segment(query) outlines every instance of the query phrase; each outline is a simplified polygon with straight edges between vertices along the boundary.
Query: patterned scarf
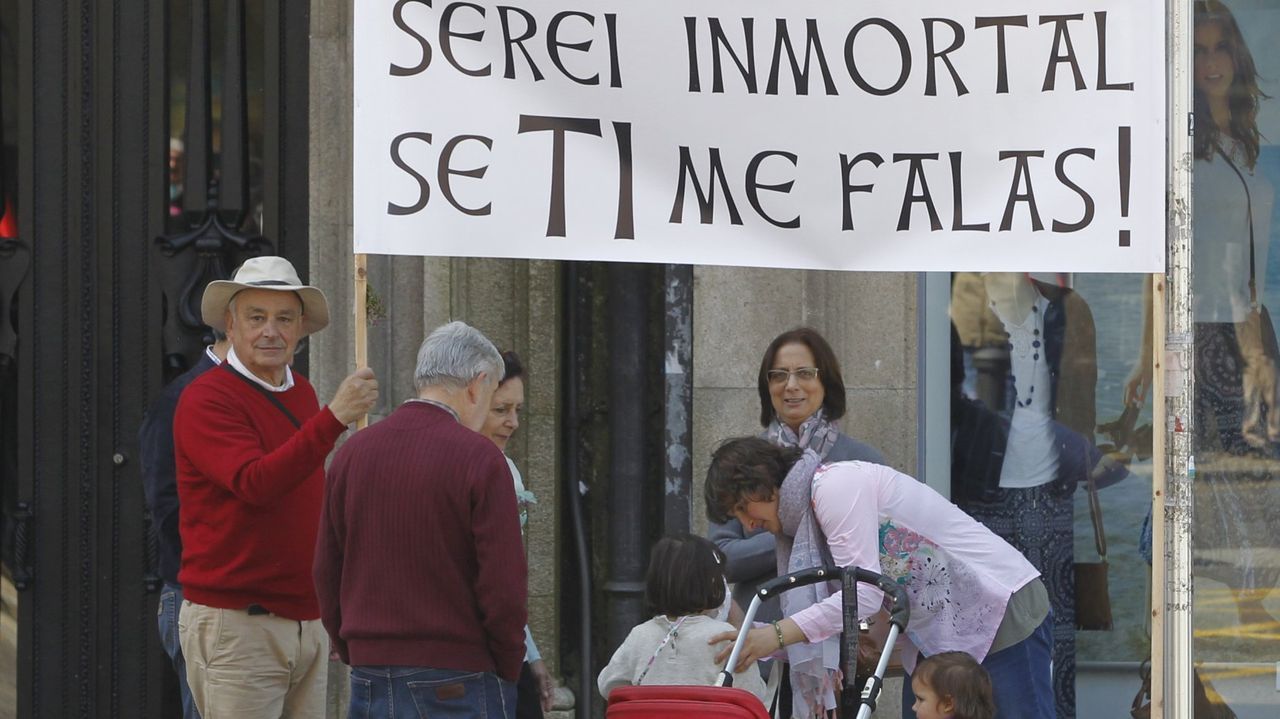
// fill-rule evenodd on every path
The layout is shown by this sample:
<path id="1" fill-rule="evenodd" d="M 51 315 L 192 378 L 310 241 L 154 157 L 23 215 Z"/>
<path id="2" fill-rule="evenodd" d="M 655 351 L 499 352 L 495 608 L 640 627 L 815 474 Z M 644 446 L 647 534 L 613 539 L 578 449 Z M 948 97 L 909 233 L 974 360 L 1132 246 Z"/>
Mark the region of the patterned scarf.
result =
<path id="1" fill-rule="evenodd" d="M 832 566 L 829 548 L 814 515 L 812 504 L 812 486 L 814 473 L 821 464 L 821 456 L 811 449 L 807 449 L 788 473 L 780 488 L 778 511 L 782 532 L 777 538 L 776 560 L 778 575 L 782 575 L 817 566 Z M 823 712 L 836 708 L 834 679 L 839 666 L 839 634 L 818 643 L 797 643 L 787 647 L 792 686 L 795 693 L 795 716 L 822 716 Z M 825 599 L 838 589 L 833 581 L 788 590 L 780 595 L 783 616 L 792 617 L 798 612 Z"/>
<path id="2" fill-rule="evenodd" d="M 765 432 L 764 438 L 777 446 L 806 448 L 815 452 L 823 461 L 835 445 L 839 435 L 839 431 L 835 423 L 826 420 L 824 408 L 820 408 L 800 424 L 798 435 L 791 427 L 779 421 L 775 415 Z"/>

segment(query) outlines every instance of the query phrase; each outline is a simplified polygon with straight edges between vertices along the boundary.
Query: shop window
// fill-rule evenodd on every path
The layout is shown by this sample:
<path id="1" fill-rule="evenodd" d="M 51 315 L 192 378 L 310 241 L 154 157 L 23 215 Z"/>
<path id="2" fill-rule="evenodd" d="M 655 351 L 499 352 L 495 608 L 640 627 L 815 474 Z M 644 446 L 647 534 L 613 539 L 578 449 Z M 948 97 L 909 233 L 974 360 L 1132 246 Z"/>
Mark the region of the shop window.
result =
<path id="1" fill-rule="evenodd" d="M 1270 307 L 1280 307 L 1280 254 L 1277 247 L 1276 189 L 1280 183 L 1280 106 L 1280 54 L 1275 50 L 1280 27 L 1280 9 L 1270 2 L 1194 2 L 1193 36 L 1195 124 L 1193 184 L 1192 315 L 1194 334 L 1194 392 L 1192 570 L 1194 578 L 1193 654 L 1201 684 L 1241 716 L 1274 716 L 1279 703 L 1276 660 L 1280 655 L 1280 538 L 1275 525 L 1280 513 L 1280 401 L 1276 390 L 1279 359 Z"/>
<path id="2" fill-rule="evenodd" d="M 1150 564 L 1143 542 L 1151 495 L 1151 404 L 1146 376 L 1134 370 L 1143 367 L 1144 279 L 1141 275 L 995 272 L 950 275 L 950 433 L 932 436 L 947 443 L 949 458 L 951 500 L 1018 549 L 1040 571 L 1049 592 L 1054 619 L 1054 691 L 1058 717 L 1088 716 L 1092 700 L 1105 695 L 1108 708 L 1131 698 L 1139 683 L 1137 667 L 1150 653 Z M 1076 563 L 1092 564 L 1107 576 L 1106 586 L 1096 585 L 1075 573 Z M 1091 484 L 1098 502 L 1090 510 Z M 1095 517 L 1103 531 L 1095 536 Z M 946 304 L 946 295 L 931 294 Z"/>

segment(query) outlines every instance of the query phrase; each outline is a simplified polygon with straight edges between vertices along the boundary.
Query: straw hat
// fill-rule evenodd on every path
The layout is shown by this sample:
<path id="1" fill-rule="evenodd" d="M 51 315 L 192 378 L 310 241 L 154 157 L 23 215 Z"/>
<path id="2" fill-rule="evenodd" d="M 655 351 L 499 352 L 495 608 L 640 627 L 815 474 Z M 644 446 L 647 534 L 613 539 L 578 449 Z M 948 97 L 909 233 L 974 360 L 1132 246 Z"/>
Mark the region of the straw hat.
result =
<path id="1" fill-rule="evenodd" d="M 313 334 L 329 325 L 329 310 L 326 297 L 318 288 L 303 284 L 291 263 L 284 258 L 276 256 L 262 256 L 247 259 L 230 280 L 218 280 L 210 282 L 203 293 L 201 306 L 203 322 L 216 330 L 225 332 L 225 312 L 232 298 L 241 291 L 248 289 L 258 289 L 295 292 L 303 303 L 302 328 L 305 335 Z"/>

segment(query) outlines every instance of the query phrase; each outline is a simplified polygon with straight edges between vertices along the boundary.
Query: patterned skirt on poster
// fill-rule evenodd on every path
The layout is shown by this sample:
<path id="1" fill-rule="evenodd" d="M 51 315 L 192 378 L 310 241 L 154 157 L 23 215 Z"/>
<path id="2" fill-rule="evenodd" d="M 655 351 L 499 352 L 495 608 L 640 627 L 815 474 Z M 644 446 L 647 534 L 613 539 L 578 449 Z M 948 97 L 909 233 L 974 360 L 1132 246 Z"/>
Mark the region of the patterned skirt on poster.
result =
<path id="1" fill-rule="evenodd" d="M 1053 688 L 1058 719 L 1074 719 L 1076 699 L 1075 620 L 1074 598 L 1075 594 L 1073 532 L 1073 502 L 1070 488 L 1065 491 L 1057 482 L 1037 487 L 999 490 L 991 501 L 969 501 L 960 505 L 962 509 L 1021 552 L 1041 574 L 1049 594 L 1053 616 Z"/>
<path id="2" fill-rule="evenodd" d="M 1194 572 L 1226 583 L 1231 589 L 1247 591 L 1274 588 L 1280 580 L 1277 541 L 1272 525 L 1280 512 L 1280 484 L 1275 477 L 1280 464 L 1277 448 L 1262 450 L 1248 446 L 1241 429 L 1246 410 L 1242 384 L 1243 362 L 1233 325 L 1228 323 L 1199 323 L 1195 325 L 1195 447 L 1197 474 L 1195 478 L 1192 535 Z"/>

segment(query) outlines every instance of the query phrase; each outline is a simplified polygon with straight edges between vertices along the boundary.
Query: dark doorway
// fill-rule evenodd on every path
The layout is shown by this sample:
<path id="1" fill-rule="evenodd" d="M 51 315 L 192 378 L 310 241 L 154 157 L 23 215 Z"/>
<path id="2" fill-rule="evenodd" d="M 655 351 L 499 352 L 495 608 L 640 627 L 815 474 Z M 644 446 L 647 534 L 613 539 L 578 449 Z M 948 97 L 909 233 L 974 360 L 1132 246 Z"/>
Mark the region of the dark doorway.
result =
<path id="1" fill-rule="evenodd" d="M 137 464 L 137 431 L 144 412 L 164 382 L 202 351 L 206 331 L 189 312 L 208 280 L 223 277 L 248 254 L 282 254 L 305 274 L 308 266 L 308 5 L 280 0 L 74 0 L 62 4 L 34 0 L 0 0 L 0 108 L 3 112 L 0 237 L 0 530 L 6 608 L 17 601 L 16 714 L 23 717 L 174 716 L 173 673 L 159 645 L 156 627 L 156 559 Z M 184 163 L 170 173 L 172 139 L 180 140 Z M 4 696 L 5 665 L 0 654 L 0 707 L 15 706 Z M 7 636 L 0 611 L 0 651 Z"/>

